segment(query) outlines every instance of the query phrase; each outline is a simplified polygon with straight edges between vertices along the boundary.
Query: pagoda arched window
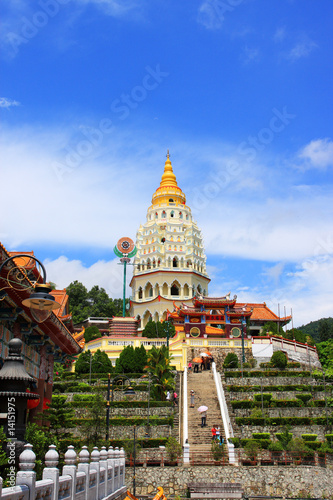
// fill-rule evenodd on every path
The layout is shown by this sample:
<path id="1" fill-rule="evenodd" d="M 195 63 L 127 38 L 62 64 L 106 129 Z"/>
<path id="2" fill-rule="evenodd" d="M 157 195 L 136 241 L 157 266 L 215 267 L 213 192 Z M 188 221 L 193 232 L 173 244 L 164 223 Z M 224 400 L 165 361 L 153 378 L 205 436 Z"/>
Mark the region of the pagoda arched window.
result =
<path id="1" fill-rule="evenodd" d="M 148 259 L 147 264 L 147 269 L 151 269 L 151 263 L 150 259 Z"/>
<path id="2" fill-rule="evenodd" d="M 160 259 L 158 259 L 158 267 L 159 267 L 161 263 Z"/>
<path id="3" fill-rule="evenodd" d="M 171 236 L 170 239 L 170 241 L 174 241 L 173 238 L 173 236 Z"/>
<path id="4" fill-rule="evenodd" d="M 177 251 L 177 246 L 174 246 L 174 251 Z"/>
<path id="5" fill-rule="evenodd" d="M 141 266 L 139 263 L 137 266 L 137 270 L 140 271 L 141 270 Z"/>
<path id="6" fill-rule="evenodd" d="M 175 257 L 173 260 L 173 266 L 174 268 L 178 267 L 178 259 Z"/>
<path id="7" fill-rule="evenodd" d="M 156 262 L 154 258 L 152 265 L 153 265 L 153 268 L 157 267 L 156 266 Z"/>
<path id="8" fill-rule="evenodd" d="M 143 295 L 142 287 L 140 287 L 138 291 L 138 296 L 139 300 L 142 299 Z"/>
<path id="9" fill-rule="evenodd" d="M 174 211 L 172 210 L 170 214 L 171 217 L 174 217 Z"/>
<path id="10" fill-rule="evenodd" d="M 181 212 L 179 212 L 179 218 L 182 219 L 183 219 L 183 213 Z"/>
<path id="11" fill-rule="evenodd" d="M 158 212 L 155 212 L 155 217 L 157 220 L 158 216 Z"/>
<path id="12" fill-rule="evenodd" d="M 183 249 L 182 245 L 181 247 L 180 245 L 180 251 L 184 250 Z"/>
<path id="13" fill-rule="evenodd" d="M 165 237 L 161 238 L 161 243 L 164 244 L 165 242 Z"/>
<path id="14" fill-rule="evenodd" d="M 171 291 L 171 295 L 174 296 L 179 296 L 179 288 L 178 286 L 174 284 L 173 286 L 172 284 Z"/>
<path id="15" fill-rule="evenodd" d="M 186 220 L 190 219 L 189 218 L 188 214 L 186 214 Z"/>
<path id="16" fill-rule="evenodd" d="M 169 245 L 168 250 L 171 251 L 171 245 Z"/>
<path id="17" fill-rule="evenodd" d="M 173 199 L 169 199 L 169 203 L 173 203 L 175 201 Z"/>
<path id="18" fill-rule="evenodd" d="M 162 218 L 166 218 L 166 213 L 164 210 L 162 213 Z"/>

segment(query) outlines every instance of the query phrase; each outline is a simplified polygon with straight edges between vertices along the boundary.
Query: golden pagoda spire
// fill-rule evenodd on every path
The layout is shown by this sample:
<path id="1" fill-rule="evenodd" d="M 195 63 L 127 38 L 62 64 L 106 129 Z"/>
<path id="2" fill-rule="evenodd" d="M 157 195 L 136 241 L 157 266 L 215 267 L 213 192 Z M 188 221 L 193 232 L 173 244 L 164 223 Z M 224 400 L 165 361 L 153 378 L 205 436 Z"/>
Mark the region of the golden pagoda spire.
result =
<path id="1" fill-rule="evenodd" d="M 167 159 L 165 163 L 164 172 L 161 180 L 160 187 L 169 186 L 171 186 L 178 187 L 175 174 L 173 173 L 172 164 L 171 165 L 169 150 L 167 150 Z"/>

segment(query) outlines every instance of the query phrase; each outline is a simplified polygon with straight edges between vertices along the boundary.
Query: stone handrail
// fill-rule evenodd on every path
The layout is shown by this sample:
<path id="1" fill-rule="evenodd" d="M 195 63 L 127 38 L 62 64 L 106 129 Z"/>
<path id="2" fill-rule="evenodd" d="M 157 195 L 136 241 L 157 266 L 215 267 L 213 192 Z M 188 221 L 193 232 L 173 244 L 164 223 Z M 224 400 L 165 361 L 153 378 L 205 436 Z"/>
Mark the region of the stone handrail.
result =
<path id="1" fill-rule="evenodd" d="M 235 463 L 236 459 L 235 458 L 235 454 L 234 445 L 228 441 L 230 437 L 234 437 L 233 430 L 226 402 L 223 388 L 220 373 L 217 373 L 215 361 L 212 364 L 212 369 L 220 408 L 226 440 L 227 448 L 228 446 L 229 459 L 229 463 Z"/>
<path id="2" fill-rule="evenodd" d="M 123 497 L 126 492 L 125 479 L 125 454 L 123 450 L 102 447 L 100 451 L 95 446 L 91 454 L 85 445 L 77 456 L 73 446 L 69 446 L 65 454 L 65 463 L 61 476 L 58 468 L 59 456 L 55 446 L 51 445 L 45 456 L 45 466 L 42 480 L 36 481 L 36 474 L 34 470 L 36 457 L 31 444 L 26 444 L 19 458 L 19 471 L 16 475 L 16 484 L 6 488 L 2 489 L 2 478 L 0 478 L 0 500 L 31 500 L 35 498 L 47 498 L 51 500 L 56 500 L 60 498 L 64 500 L 114 500 L 118 497 Z"/>

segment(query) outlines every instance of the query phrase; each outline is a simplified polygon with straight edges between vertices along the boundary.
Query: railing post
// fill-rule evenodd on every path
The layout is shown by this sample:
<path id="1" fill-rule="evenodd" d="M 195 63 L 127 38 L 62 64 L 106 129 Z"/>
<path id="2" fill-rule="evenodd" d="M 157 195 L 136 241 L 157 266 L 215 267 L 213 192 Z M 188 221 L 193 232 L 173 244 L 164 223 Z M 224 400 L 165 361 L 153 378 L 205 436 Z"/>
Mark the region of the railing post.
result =
<path id="1" fill-rule="evenodd" d="M 111 490 L 110 493 L 112 493 L 115 491 L 114 484 L 114 461 L 113 459 L 114 455 L 114 451 L 112 446 L 111 445 L 108 449 L 108 456 L 107 463 L 108 461 L 108 466 L 112 468 L 111 486 Z"/>
<path id="2" fill-rule="evenodd" d="M 2 496 L 2 488 L 3 480 L 0 476 L 0 499 Z"/>
<path id="3" fill-rule="evenodd" d="M 121 448 L 119 452 L 119 472 L 121 472 L 120 477 L 121 475 L 121 479 L 119 482 L 119 488 L 123 487 L 125 484 L 125 461 L 126 461 L 125 457 L 125 453 L 124 448 Z"/>
<path id="4" fill-rule="evenodd" d="M 48 451 L 45 455 L 45 466 L 46 466 L 43 470 L 43 479 L 51 479 L 54 485 L 51 500 L 58 500 L 59 492 L 59 468 L 58 470 L 59 455 L 57 451 L 55 445 L 50 445 Z"/>
<path id="5" fill-rule="evenodd" d="M 103 489 L 103 497 L 107 497 L 108 495 L 108 464 L 107 460 L 108 456 L 108 453 L 105 446 L 104 445 L 101 449 L 100 454 L 100 462 L 99 460 L 100 467 L 105 469 L 104 476 L 104 489 L 102 485 L 101 484 L 101 488 Z"/>
<path id="6" fill-rule="evenodd" d="M 74 449 L 74 446 L 70 445 L 69 445 L 67 450 L 64 456 L 65 460 L 65 464 L 62 470 L 62 475 L 67 475 L 71 476 L 72 480 L 71 497 L 70 495 L 71 500 L 75 500 L 76 486 L 76 475 L 77 471 L 76 466 L 77 455 Z"/>
<path id="7" fill-rule="evenodd" d="M 117 446 L 114 450 L 114 473 L 114 491 L 118 490 L 119 488 L 119 475 L 120 477 L 119 470 L 119 449 Z"/>
<path id="8" fill-rule="evenodd" d="M 187 440 L 183 446 L 183 464 L 184 466 L 188 466 L 190 461 L 190 446 Z"/>
<path id="9" fill-rule="evenodd" d="M 96 489 L 96 500 L 100 499 L 99 498 L 100 480 L 100 463 L 99 465 L 100 454 L 97 447 L 94 447 L 92 452 L 91 455 L 91 459 L 90 470 L 95 470 L 97 474 L 96 481 L 97 488 Z"/>
<path id="10" fill-rule="evenodd" d="M 32 445 L 28 443 L 29 444 L 24 445 L 24 451 L 20 454 L 19 459 L 19 467 L 21 470 L 17 472 L 16 479 L 16 486 L 24 485 L 28 486 L 29 490 L 29 498 L 34 500 L 35 496 L 36 478 L 36 474 L 33 470 L 35 465 L 36 456 L 32 449 Z"/>
<path id="11" fill-rule="evenodd" d="M 78 471 L 86 473 L 85 474 L 85 500 L 88 500 L 89 496 L 89 491 L 90 473 L 89 475 L 90 467 L 89 463 L 90 457 L 90 455 L 87 446 L 83 446 L 79 454 L 79 458 Z"/>

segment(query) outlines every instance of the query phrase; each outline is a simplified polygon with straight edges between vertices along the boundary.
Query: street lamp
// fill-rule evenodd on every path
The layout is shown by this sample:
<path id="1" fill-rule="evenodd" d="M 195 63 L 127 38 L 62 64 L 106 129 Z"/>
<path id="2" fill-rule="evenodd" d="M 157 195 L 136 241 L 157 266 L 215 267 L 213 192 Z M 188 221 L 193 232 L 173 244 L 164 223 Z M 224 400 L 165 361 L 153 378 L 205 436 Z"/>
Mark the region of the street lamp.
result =
<path id="1" fill-rule="evenodd" d="M 124 379 L 128 380 L 130 384 L 131 383 L 129 378 L 126 376 L 122 374 L 118 375 L 111 381 L 110 377 L 112 376 L 108 373 L 108 382 L 107 399 L 106 420 L 106 436 L 105 438 L 108 443 L 109 437 L 109 430 L 110 408 L 110 390 L 112 386 L 112 393 L 111 400 L 113 403 L 114 397 L 114 392 L 113 394 L 114 386 L 114 382 L 118 380 L 120 382 Z M 124 393 L 126 395 L 135 395 L 135 392 L 131 386 L 129 386 Z M 123 385 L 125 384 L 120 384 Z"/>
<path id="2" fill-rule="evenodd" d="M 17 254 L 6 259 L 0 266 L 0 276 L 2 271 L 9 263 L 22 257 L 31 259 L 38 263 L 42 270 L 43 274 L 43 283 L 32 284 L 25 289 L 34 289 L 29 298 L 22 301 L 22 305 L 30 308 L 30 311 L 34 319 L 39 323 L 45 321 L 50 315 L 52 311 L 60 308 L 60 305 L 50 293 L 51 289 L 50 285 L 46 281 L 46 271 L 44 266 L 38 259 L 31 255 L 27 254 Z M 8 271 L 6 277 L 2 278 L 7 282 L 10 288 L 16 290 L 18 285 L 20 290 L 26 288 L 21 284 L 25 278 L 28 279 L 27 270 L 25 266 L 14 262 L 14 267 L 11 265 Z"/>

